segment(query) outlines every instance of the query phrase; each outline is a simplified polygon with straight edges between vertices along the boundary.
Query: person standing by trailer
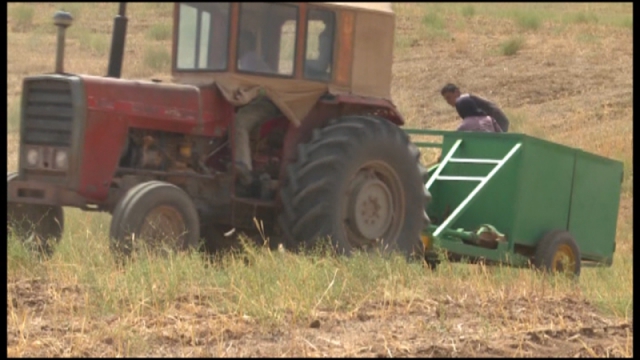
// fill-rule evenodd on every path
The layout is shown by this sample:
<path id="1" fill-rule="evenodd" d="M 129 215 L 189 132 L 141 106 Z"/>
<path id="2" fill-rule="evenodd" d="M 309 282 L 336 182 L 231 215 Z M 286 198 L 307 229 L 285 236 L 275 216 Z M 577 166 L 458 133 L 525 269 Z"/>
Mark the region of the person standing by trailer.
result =
<path id="1" fill-rule="evenodd" d="M 503 132 L 501 128 L 496 121 L 496 120 L 486 114 L 483 110 L 479 108 L 476 102 L 469 96 L 460 96 L 455 101 L 454 105 L 458 114 L 462 120 L 456 131 L 471 132 L 478 132 L 501 133 Z M 442 154 L 440 154 L 437 159 L 439 163 L 442 159 Z"/>
<path id="2" fill-rule="evenodd" d="M 450 83 L 441 88 L 441 94 L 447 103 L 453 107 L 456 107 L 456 101 L 462 97 L 469 97 L 476 105 L 482 111 L 496 121 L 502 131 L 500 132 L 508 132 L 509 126 L 509 120 L 502 110 L 494 103 L 477 95 L 466 93 L 462 95 L 459 88 L 454 84 Z"/>
<path id="3" fill-rule="evenodd" d="M 469 96 L 461 96 L 456 100 L 455 105 L 457 111 L 462 121 L 456 131 L 481 132 L 491 132 L 502 133 L 503 131 L 496 121 L 496 120 L 486 114 L 483 110 L 478 107 L 476 102 Z"/>

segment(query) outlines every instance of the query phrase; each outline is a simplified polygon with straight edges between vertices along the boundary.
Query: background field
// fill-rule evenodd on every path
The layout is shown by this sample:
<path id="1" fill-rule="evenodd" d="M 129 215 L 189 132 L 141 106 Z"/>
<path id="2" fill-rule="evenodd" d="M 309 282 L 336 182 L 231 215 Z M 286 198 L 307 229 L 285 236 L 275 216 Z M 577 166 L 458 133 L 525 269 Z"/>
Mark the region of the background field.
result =
<path id="1" fill-rule="evenodd" d="M 248 249 L 244 259 L 228 257 L 220 266 L 206 266 L 198 256 L 149 261 L 143 259 L 125 270 L 116 269 L 109 254 L 106 237 L 109 217 L 67 210 L 68 229 L 54 257 L 43 262 L 24 251 L 16 239 L 8 239 L 7 311 L 9 356 L 449 356 L 633 356 L 632 104 L 633 17 L 631 3 L 423 4 L 394 4 L 397 15 L 393 99 L 412 127 L 454 129 L 458 121 L 455 112 L 440 98 L 439 90 L 447 81 L 497 102 L 507 113 L 515 130 L 624 161 L 625 172 L 618 224 L 617 250 L 612 268 L 584 269 L 579 284 L 543 277 L 529 270 L 446 264 L 433 273 L 398 259 L 388 261 L 360 255 L 349 261 Z M 7 130 L 8 171 L 16 169 L 21 79 L 25 76 L 54 70 L 55 30 L 50 19 L 56 9 L 70 10 L 76 20 L 68 33 L 65 68 L 72 73 L 106 74 L 112 22 L 117 4 L 12 4 L 8 5 Z M 171 4 L 131 4 L 123 77 L 140 79 L 159 78 L 169 80 Z M 426 152 L 425 161 L 431 161 L 434 154 Z"/>

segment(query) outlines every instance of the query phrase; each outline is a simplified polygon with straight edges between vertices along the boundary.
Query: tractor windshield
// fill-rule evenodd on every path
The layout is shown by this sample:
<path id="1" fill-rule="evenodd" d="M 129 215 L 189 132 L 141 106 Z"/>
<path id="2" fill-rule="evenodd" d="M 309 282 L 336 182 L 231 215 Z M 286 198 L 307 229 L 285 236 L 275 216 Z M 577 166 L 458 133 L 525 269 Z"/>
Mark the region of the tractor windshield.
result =
<path id="1" fill-rule="evenodd" d="M 270 74 L 290 77 L 294 75 L 294 70 L 297 26 L 298 20 L 298 11 L 297 6 L 272 3 L 240 3 L 239 35 L 237 51 L 237 68 L 239 72 Z"/>
<path id="2" fill-rule="evenodd" d="M 199 70 L 218 71 L 227 69 L 230 3 L 181 3 L 179 6 L 177 43 L 176 66 L 178 70 Z"/>

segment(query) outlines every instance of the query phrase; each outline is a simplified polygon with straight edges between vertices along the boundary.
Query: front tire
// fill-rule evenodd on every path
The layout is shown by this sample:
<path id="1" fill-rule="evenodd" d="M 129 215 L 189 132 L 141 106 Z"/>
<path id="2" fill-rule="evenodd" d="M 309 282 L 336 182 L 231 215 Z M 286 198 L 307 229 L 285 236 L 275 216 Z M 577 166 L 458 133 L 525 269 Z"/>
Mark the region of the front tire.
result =
<path id="1" fill-rule="evenodd" d="M 152 181 L 136 185 L 128 191 L 118 203 L 114 209 L 110 228 L 111 249 L 116 257 L 128 257 L 135 251 L 141 250 L 139 245 L 143 245 L 154 251 L 184 251 L 195 249 L 198 245 L 200 234 L 200 227 L 198 214 L 194 204 L 187 194 L 181 189 L 171 184 L 158 181 Z"/>
<path id="2" fill-rule="evenodd" d="M 281 191 L 283 210 L 280 216 L 280 225 L 285 236 L 287 246 L 291 248 L 314 247 L 320 239 L 329 238 L 338 253 L 348 254 L 357 249 L 378 249 L 383 252 L 398 251 L 410 257 L 424 257 L 424 247 L 420 238 L 421 232 L 428 221 L 425 210 L 428 194 L 424 190 L 418 157 L 407 135 L 399 128 L 385 119 L 372 116 L 347 116 L 333 121 L 326 127 L 314 130 L 310 143 L 299 145 L 298 161 L 288 166 L 286 182 Z"/>
<path id="3" fill-rule="evenodd" d="M 62 206 L 19 203 L 7 202 L 7 224 L 8 236 L 13 232 L 26 246 L 32 250 L 40 251 L 44 255 L 49 256 L 53 254 L 54 247 L 62 238 L 64 227 L 64 212 Z M 8 184 L 19 176 L 16 172 L 8 173 L 7 182 Z"/>

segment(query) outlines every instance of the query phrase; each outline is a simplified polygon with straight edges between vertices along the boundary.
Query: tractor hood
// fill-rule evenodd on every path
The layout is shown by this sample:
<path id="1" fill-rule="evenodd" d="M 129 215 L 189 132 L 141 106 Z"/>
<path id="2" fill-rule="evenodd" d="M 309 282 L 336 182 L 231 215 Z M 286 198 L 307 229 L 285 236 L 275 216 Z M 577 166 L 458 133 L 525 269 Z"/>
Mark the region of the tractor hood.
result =
<path id="1" fill-rule="evenodd" d="M 233 109 L 217 92 L 215 86 L 199 87 L 191 85 L 183 85 L 167 83 L 160 83 L 83 75 L 78 75 L 82 80 L 86 93 L 87 110 L 110 114 L 114 121 L 118 118 L 124 120 L 132 127 L 198 135 L 219 136 L 226 130 L 225 124 L 233 114 Z"/>

